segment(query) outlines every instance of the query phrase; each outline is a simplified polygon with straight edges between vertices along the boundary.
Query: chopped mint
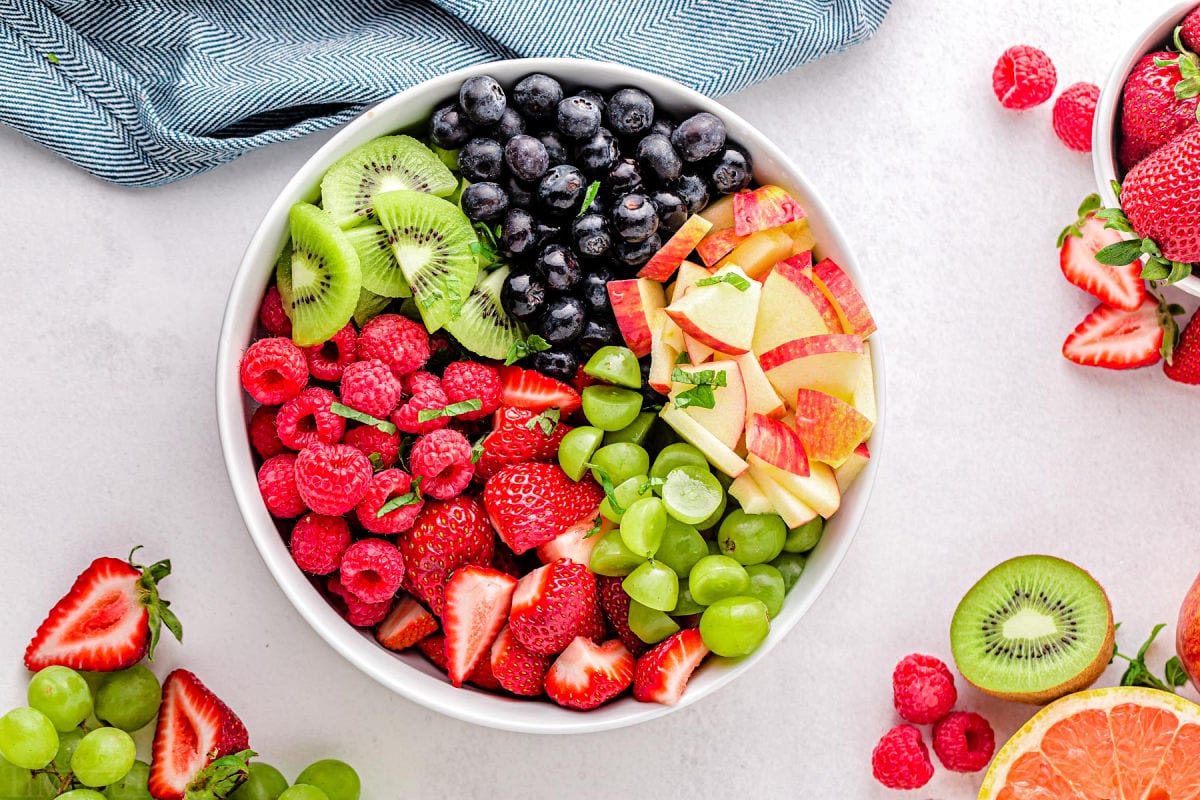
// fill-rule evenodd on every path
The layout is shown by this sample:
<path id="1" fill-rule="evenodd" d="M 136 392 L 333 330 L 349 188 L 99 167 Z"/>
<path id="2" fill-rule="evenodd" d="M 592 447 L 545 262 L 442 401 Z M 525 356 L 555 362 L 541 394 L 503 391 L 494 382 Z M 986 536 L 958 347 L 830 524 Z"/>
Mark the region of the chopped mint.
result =
<path id="1" fill-rule="evenodd" d="M 504 365 L 508 366 L 529 355 L 551 349 L 551 345 L 543 338 L 536 334 L 532 334 L 523 340 L 518 339 L 511 345 L 505 359 Z"/>
<path id="2" fill-rule="evenodd" d="M 60 63 L 60 58 L 54 53 L 52 52 L 45 55 L 45 59 L 51 63 L 56 65 Z"/>
<path id="3" fill-rule="evenodd" d="M 728 283 L 740 291 L 747 291 L 750 287 L 750 281 L 746 278 L 736 273 L 730 272 L 701 279 L 695 283 L 696 286 L 705 286 L 716 285 L 722 283 Z"/>
<path id="4" fill-rule="evenodd" d="M 539 426 L 544 436 L 548 438 L 552 436 L 560 419 L 561 413 L 560 409 L 556 407 L 550 407 L 543 412 L 530 419 L 525 426 L 530 432 Z"/>
<path id="5" fill-rule="evenodd" d="M 589 186 L 585 195 L 583 203 L 577 216 L 583 216 L 594 201 L 601 187 L 600 181 L 593 181 Z"/>
<path id="6" fill-rule="evenodd" d="M 725 371 L 711 370 L 700 370 L 690 373 L 675 367 L 670 378 L 674 382 L 690 384 L 696 386 L 710 386 L 723 387 L 727 385 Z"/>
<path id="7" fill-rule="evenodd" d="M 384 504 L 376 513 L 376 518 L 381 518 L 392 511 L 405 506 L 415 504 L 421 501 L 421 496 L 419 490 L 419 486 L 423 477 L 418 476 L 412 482 L 410 491 L 404 494 L 391 499 Z"/>
<path id="8" fill-rule="evenodd" d="M 614 512 L 619 515 L 623 514 L 624 510 L 617 501 L 615 494 L 615 487 L 611 476 L 602 468 L 593 464 L 589 463 L 584 465 L 595 471 L 600 479 L 600 483 Z"/>
<path id="9" fill-rule="evenodd" d="M 710 385 L 699 385 L 679 393 L 674 399 L 675 406 L 680 409 L 694 406 L 709 409 L 715 408 L 715 395 Z"/>
<path id="10" fill-rule="evenodd" d="M 330 406 L 330 411 L 339 416 L 373 426 L 382 432 L 388 434 L 393 434 L 397 432 L 396 426 L 389 421 L 382 420 L 349 407 L 339 402 L 333 402 Z"/>
<path id="11" fill-rule="evenodd" d="M 598 513 L 596 517 L 593 521 L 593 525 L 585 535 L 583 538 L 586 539 L 591 537 L 599 532 L 601 528 L 601 523 L 602 517 Z"/>
<path id="12" fill-rule="evenodd" d="M 368 458 L 374 470 L 378 471 L 384 469 L 385 465 L 381 453 L 375 452 L 368 455 Z"/>
<path id="13" fill-rule="evenodd" d="M 676 358 L 674 364 L 677 365 L 691 365 L 691 361 L 689 353 L 686 351 L 682 351 Z"/>
<path id="14" fill-rule="evenodd" d="M 418 411 L 418 422 L 425 422 L 443 417 L 452 417 L 478 410 L 482 408 L 482 401 L 479 397 L 450 404 L 442 408 L 434 409 L 426 409 Z"/>
<path id="15" fill-rule="evenodd" d="M 639 495 L 644 494 L 653 488 L 662 486 L 665 484 L 665 480 L 661 478 L 651 478 L 640 485 L 638 491 Z"/>

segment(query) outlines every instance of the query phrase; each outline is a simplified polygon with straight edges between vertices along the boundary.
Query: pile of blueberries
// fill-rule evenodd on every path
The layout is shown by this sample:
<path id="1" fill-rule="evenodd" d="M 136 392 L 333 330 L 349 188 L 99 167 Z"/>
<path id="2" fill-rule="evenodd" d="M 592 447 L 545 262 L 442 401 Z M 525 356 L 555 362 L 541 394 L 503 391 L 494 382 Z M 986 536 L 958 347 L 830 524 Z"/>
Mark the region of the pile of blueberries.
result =
<path id="1" fill-rule="evenodd" d="M 607 97 L 593 89 L 581 89 L 569 97 L 556 79 L 537 72 L 520 79 L 509 96 L 494 77 L 475 76 L 462 83 L 457 100 L 438 109 L 431 117 L 430 136 L 436 147 L 457 151 L 458 172 L 469 182 L 459 201 L 466 216 L 496 232 L 497 247 L 512 267 L 501 296 L 504 309 L 553 346 L 531 357 L 533 369 L 569 382 L 581 362 L 605 344 L 623 344 L 605 288 L 608 281 L 632 276 L 690 216 L 704 208 L 711 198 L 745 189 L 752 179 L 750 154 L 727 138 L 723 122 L 705 111 L 677 123 L 657 113 L 653 98 L 637 88 L 621 88 Z"/>

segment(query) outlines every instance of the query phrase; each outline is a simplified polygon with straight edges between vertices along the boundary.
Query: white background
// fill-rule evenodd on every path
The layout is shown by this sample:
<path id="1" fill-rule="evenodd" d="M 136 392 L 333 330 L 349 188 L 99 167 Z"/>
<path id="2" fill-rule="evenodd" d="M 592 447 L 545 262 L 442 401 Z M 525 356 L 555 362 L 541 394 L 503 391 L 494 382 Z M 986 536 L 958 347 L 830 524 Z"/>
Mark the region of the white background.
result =
<path id="1" fill-rule="evenodd" d="M 1077 80 L 1103 81 L 1124 40 L 1161 5 L 1138 0 L 978 3 L 959 0 L 899 0 L 874 41 L 725 99 L 794 157 L 838 215 L 867 275 L 887 347 L 890 415 L 883 464 L 866 519 L 842 569 L 788 639 L 748 675 L 699 704 L 642 727 L 595 735 L 549 738 L 494 732 L 442 717 L 390 694 L 327 648 L 277 590 L 243 528 L 222 465 L 215 429 L 213 378 L 218 327 L 229 284 L 251 234 L 277 191 L 327 135 L 270 148 L 198 178 L 151 191 L 105 185 L 7 130 L 0 130 L 0 343 L 0 545 L 4 614 L 0 635 L 0 707 L 24 704 L 23 648 L 45 612 L 92 557 L 146 544 L 146 558 L 172 557 L 176 571 L 163 588 L 186 625 L 186 647 L 164 643 L 156 671 L 186 663 L 240 713 L 258 750 L 290 776 L 317 756 L 339 756 L 359 767 L 368 798 L 613 796 L 880 798 L 892 795 L 870 780 L 869 752 L 893 723 L 889 674 L 899 657 L 916 650 L 949 658 L 947 627 L 958 597 L 990 566 L 1014 554 L 1045 551 L 1076 560 L 1108 587 L 1126 651 L 1133 652 L 1154 622 L 1173 623 L 1151 655 L 1156 669 L 1169 654 L 1177 606 L 1200 565 L 1196 518 L 1197 389 L 1171 383 L 1158 367 L 1118 374 L 1072 366 L 1058 354 L 1062 340 L 1095 303 L 1061 278 L 1053 239 L 1092 186 L 1089 157 L 1067 151 L 1052 135 L 1049 104 L 1022 114 L 1002 110 L 989 88 L 992 65 L 1003 48 L 1023 41 L 1046 48 L 1058 66 L 1061 88 Z M 1031 713 L 961 688 L 961 706 L 985 713 L 1003 740 Z M 981 778 L 940 772 L 919 797 L 969 798 Z"/>

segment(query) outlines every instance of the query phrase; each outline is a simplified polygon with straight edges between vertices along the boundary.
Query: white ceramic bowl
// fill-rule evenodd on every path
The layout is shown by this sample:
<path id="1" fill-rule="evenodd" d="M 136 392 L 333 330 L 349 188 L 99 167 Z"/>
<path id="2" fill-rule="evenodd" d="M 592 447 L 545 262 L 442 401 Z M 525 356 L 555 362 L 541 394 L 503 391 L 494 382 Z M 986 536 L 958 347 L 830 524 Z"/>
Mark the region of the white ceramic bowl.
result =
<path id="1" fill-rule="evenodd" d="M 836 259 L 867 296 L 864 277 L 828 209 L 792 162 L 751 125 L 716 102 L 669 79 L 615 64 L 569 59 L 532 59 L 504 61 L 468 68 L 426 82 L 386 100 L 347 125 L 301 168 L 275 200 L 249 245 L 231 289 L 220 336 L 217 370 L 217 405 L 220 440 L 233 489 L 248 530 L 277 583 L 311 626 L 335 649 L 356 666 L 400 695 L 455 718 L 500 729 L 540 733 L 575 733 L 617 728 L 669 714 L 673 707 L 641 703 L 627 697 L 591 712 L 573 712 L 548 703 L 506 697 L 471 688 L 454 688 L 418 653 L 395 654 L 376 644 L 373 638 L 346 623 L 293 563 L 285 543 L 260 498 L 246 423 L 253 404 L 239 386 L 238 363 L 254 332 L 260 299 L 271 277 L 275 258 L 287 235 L 287 211 L 297 200 L 316 198 L 322 173 L 340 156 L 371 139 L 403 129 L 421 131 L 435 107 L 456 94 L 460 82 L 474 74 L 491 74 L 508 87 L 530 72 L 541 71 L 559 78 L 567 87 L 589 85 L 608 91 L 631 84 L 649 92 L 664 110 L 679 116 L 705 109 L 722 117 L 731 137 L 750 150 L 757 180 L 786 186 L 806 208 L 821 254 Z M 677 708 L 693 704 L 754 666 L 794 627 L 826 585 L 845 554 L 863 516 L 878 466 L 885 405 L 881 336 L 874 335 L 872 350 L 880 418 L 870 443 L 873 458 L 848 493 L 773 626 L 769 638 L 757 652 L 739 662 L 713 658 L 696 672 Z"/>
<path id="2" fill-rule="evenodd" d="M 1100 195 L 1106 207 L 1117 207 L 1119 203 L 1111 185 L 1118 177 L 1117 154 L 1117 136 L 1122 93 L 1125 82 L 1139 60 L 1146 54 L 1167 46 L 1171 41 L 1173 32 L 1188 12 L 1197 7 L 1199 0 L 1177 0 L 1161 10 L 1130 41 L 1128 46 L 1117 59 L 1106 83 L 1102 88 L 1094 119 L 1092 156 L 1094 171 Z M 1193 275 L 1173 285 L 1193 295 L 1200 296 L 1200 275 Z"/>

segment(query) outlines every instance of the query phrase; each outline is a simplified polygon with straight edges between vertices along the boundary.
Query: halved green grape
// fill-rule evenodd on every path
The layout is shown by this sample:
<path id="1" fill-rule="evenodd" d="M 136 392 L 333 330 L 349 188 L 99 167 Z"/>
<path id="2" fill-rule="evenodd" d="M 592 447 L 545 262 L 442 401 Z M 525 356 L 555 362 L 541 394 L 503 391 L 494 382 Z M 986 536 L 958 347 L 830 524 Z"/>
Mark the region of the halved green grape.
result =
<path id="1" fill-rule="evenodd" d="M 789 553 L 782 553 L 770 563 L 780 572 L 784 582 L 785 592 L 790 592 L 801 576 L 806 564 L 806 557 L 802 555 Z"/>
<path id="2" fill-rule="evenodd" d="M 283 791 L 279 796 L 279 800 L 330 800 L 325 792 L 317 787 L 305 784 L 296 784 Z"/>
<path id="3" fill-rule="evenodd" d="M 670 612 L 672 616 L 681 617 L 701 613 L 706 607 L 696 602 L 691 593 L 689 581 L 681 579 L 679 583 L 679 592 L 676 607 Z"/>
<path id="4" fill-rule="evenodd" d="M 755 597 L 764 603 L 768 610 L 768 616 L 773 619 L 782 609 L 786 592 L 786 588 L 782 575 L 779 570 L 768 564 L 758 564 L 745 567 L 750 577 L 750 583 L 745 592 L 747 596 Z"/>
<path id="5" fill-rule="evenodd" d="M 359 777 L 354 769 L 347 763 L 334 759 L 324 759 L 313 763 L 304 769 L 296 779 L 296 783 L 314 786 L 322 790 L 330 800 L 359 800 L 361 785 Z"/>
<path id="6" fill-rule="evenodd" d="M 140 729 L 156 718 L 162 699 L 162 690 L 157 677 L 143 665 L 137 664 L 129 668 L 111 673 L 100 683 L 96 697 L 95 713 L 97 717 L 111 726 L 130 732 Z"/>
<path id="7" fill-rule="evenodd" d="M 743 657 L 755 651 L 769 633 L 770 625 L 767 606 L 760 600 L 746 596 L 735 596 L 718 600 L 703 612 L 699 626 L 700 634 L 705 645 L 716 655 L 728 657 Z"/>
<path id="8" fill-rule="evenodd" d="M 106 727 L 87 733 L 76 748 L 71 760 L 72 771 L 79 782 L 90 787 L 103 787 L 121 780 L 131 769 L 136 758 L 136 746 L 127 732 L 116 728 Z"/>
<path id="9" fill-rule="evenodd" d="M 65 732 L 77 728 L 92 711 L 92 694 L 84 677 L 74 670 L 63 666 L 49 666 L 37 672 L 31 679 L 27 692 L 29 706 L 44 713 L 58 731 Z"/>
<path id="10" fill-rule="evenodd" d="M 631 599 L 628 620 L 629 629 L 640 639 L 649 644 L 655 644 L 678 632 L 679 626 L 672 618 L 662 611 L 650 608 Z"/>
<path id="11" fill-rule="evenodd" d="M 59 746 L 53 761 L 54 768 L 61 774 L 65 774 L 71 772 L 71 759 L 79 743 L 83 739 L 85 732 L 79 728 L 59 733 Z"/>
<path id="12" fill-rule="evenodd" d="M 590 424 L 606 431 L 617 431 L 631 424 L 641 410 L 642 400 L 641 394 L 634 390 L 604 385 L 593 385 L 585 388 L 581 394 L 584 415 Z"/>
<path id="13" fill-rule="evenodd" d="M 136 760 L 126 775 L 120 780 L 106 787 L 104 793 L 106 800 L 154 800 L 148 789 L 149 765 L 142 761 Z M 275 795 L 256 797 L 251 795 L 252 800 L 275 800 Z M 235 792 L 230 799 L 246 800 Z"/>
<path id="14" fill-rule="evenodd" d="M 655 558 L 673 570 L 680 576 L 687 576 L 697 561 L 709 553 L 707 543 L 694 527 L 669 517 L 660 543 L 655 553 Z"/>
<path id="15" fill-rule="evenodd" d="M 703 453 L 691 444 L 680 442 L 665 446 L 659 451 L 649 472 L 650 477 L 664 480 L 671 470 L 686 465 L 692 465 L 708 469 L 708 463 Z"/>
<path id="16" fill-rule="evenodd" d="M 738 509 L 729 514 L 721 523 L 717 537 L 722 552 L 744 565 L 749 565 L 769 562 L 781 554 L 787 534 L 787 527 L 777 514 L 747 514 L 744 510 Z"/>
<path id="17" fill-rule="evenodd" d="M 694 465 L 683 465 L 672 470 L 668 473 L 662 488 L 662 497 L 668 513 L 677 520 L 693 525 L 704 522 L 719 508 L 725 494 L 719 483 L 708 468 Z"/>
<path id="18" fill-rule="evenodd" d="M 605 435 L 605 444 L 623 442 L 633 443 L 642 447 L 651 428 L 657 419 L 657 414 L 652 411 L 645 411 L 638 414 L 630 424 L 617 431 L 610 432 Z"/>
<path id="19" fill-rule="evenodd" d="M 247 779 L 230 796 L 229 800 L 277 800 L 284 790 L 288 788 L 288 782 L 279 770 L 269 764 L 261 762 L 251 762 L 249 766 L 249 773 Z"/>
<path id="20" fill-rule="evenodd" d="M 613 494 L 621 511 L 617 512 L 612 503 L 612 499 L 606 496 L 599 508 L 600 514 L 610 521 L 617 523 L 622 521 L 625 511 L 635 502 L 640 499 L 653 496 L 647 484 L 649 478 L 643 474 L 626 479 L 614 488 Z"/>
<path id="21" fill-rule="evenodd" d="M 49 718 L 38 710 L 28 707 L 12 709 L 0 718 L 0 756 L 15 766 L 33 770 L 44 768 L 52 761 L 58 750 L 58 733 Z"/>
<path id="22" fill-rule="evenodd" d="M 585 373 L 602 381 L 636 390 L 641 388 L 641 369 L 636 355 L 629 348 L 611 345 L 602 347 L 591 356 L 583 368 Z"/>
<path id="23" fill-rule="evenodd" d="M 632 599 L 652 609 L 663 611 L 670 611 L 676 606 L 678 597 L 678 576 L 669 568 L 650 559 L 636 568 L 622 581 L 622 586 Z"/>
<path id="24" fill-rule="evenodd" d="M 0 757 L 0 800 L 25 800 L 31 795 L 34 777 L 32 772 L 26 768 L 19 767 Z"/>
<path id="25" fill-rule="evenodd" d="M 647 558 L 653 557 L 661 542 L 667 525 L 667 511 L 663 501 L 656 497 L 646 497 L 635 501 L 626 508 L 621 520 L 620 528 L 621 536 L 627 547 L 634 553 Z"/>
<path id="26" fill-rule="evenodd" d="M 721 599 L 742 594 L 749 585 L 749 576 L 744 566 L 726 555 L 710 555 L 702 558 L 694 565 L 688 577 L 691 593 L 695 601 L 703 605 L 709 605 Z"/>
<path id="27" fill-rule="evenodd" d="M 580 480 L 587 469 L 587 465 L 604 438 L 604 432 L 597 428 L 590 426 L 581 426 L 573 429 L 564 435 L 559 445 L 558 456 L 559 465 L 572 480 Z"/>
<path id="28" fill-rule="evenodd" d="M 702 531 L 708 531 L 716 527 L 726 515 L 728 496 L 726 492 L 723 491 L 718 508 L 706 519 L 695 526 Z M 722 473 L 718 473 L 718 478 L 721 474 Z"/>
<path id="29" fill-rule="evenodd" d="M 821 538 L 825 521 L 822 517 L 818 516 L 809 522 L 789 530 L 783 548 L 783 552 L 794 553 L 806 553 L 812 550 L 819 542 Z"/>
<path id="30" fill-rule="evenodd" d="M 644 558 L 635 554 L 626 547 L 618 530 L 612 530 L 606 534 L 597 542 L 592 551 L 589 564 L 591 571 L 596 574 L 613 577 L 622 577 L 629 574 L 640 565 L 645 562 Z"/>
<path id="31" fill-rule="evenodd" d="M 597 483 L 603 483 L 600 470 L 604 471 L 615 486 L 634 476 L 647 474 L 649 466 L 649 456 L 643 448 L 635 444 L 622 442 L 606 445 L 595 451 L 590 462 L 593 467 L 592 474 Z"/>
<path id="32" fill-rule="evenodd" d="M 106 800 L 104 795 L 99 792 L 92 789 L 81 788 L 72 790 L 62 794 L 58 795 L 58 800 Z"/>

